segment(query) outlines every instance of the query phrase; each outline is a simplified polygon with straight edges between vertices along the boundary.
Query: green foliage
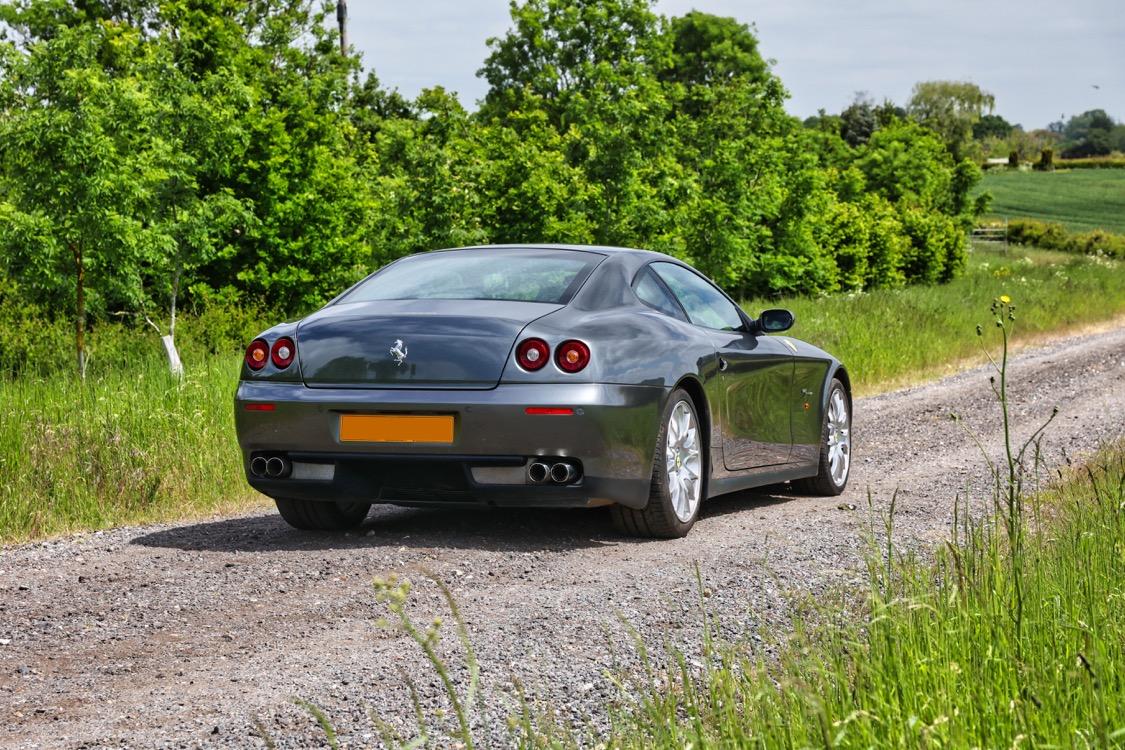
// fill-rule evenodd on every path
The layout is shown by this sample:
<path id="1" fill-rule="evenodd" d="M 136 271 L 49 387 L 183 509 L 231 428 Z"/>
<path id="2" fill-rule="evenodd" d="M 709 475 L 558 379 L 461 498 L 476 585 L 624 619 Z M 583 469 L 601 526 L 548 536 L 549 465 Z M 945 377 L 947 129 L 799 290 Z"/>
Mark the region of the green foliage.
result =
<path id="1" fill-rule="evenodd" d="M 1061 224 L 1025 219 L 1019 219 L 1008 222 L 1008 238 L 1011 243 L 1029 245 L 1058 251 L 1091 255 L 1104 255 L 1125 260 L 1125 235 L 1111 233 L 1098 229 L 1083 233 L 1071 233 Z"/>
<path id="2" fill-rule="evenodd" d="M 1117 135 L 1114 131 L 1116 123 L 1103 109 L 1094 109 L 1072 117 L 1067 121 L 1062 133 L 1064 140 L 1061 156 L 1065 158 L 1082 158 L 1109 155 L 1117 146 Z"/>
<path id="3" fill-rule="evenodd" d="M 1067 159 L 1056 159 L 1054 163 L 1060 169 L 1066 170 L 1073 169 L 1118 169 L 1125 168 L 1125 154 L 1116 153 L 1107 156 Z"/>
<path id="4" fill-rule="evenodd" d="M 879 125 L 874 104 L 869 98 L 861 94 L 856 97 L 855 101 L 840 113 L 840 135 L 850 146 L 857 147 L 866 143 Z"/>
<path id="5" fill-rule="evenodd" d="M 1054 152 L 1052 148 L 1048 147 L 1042 149 L 1039 160 L 1034 166 L 1037 171 L 1054 171 Z"/>
<path id="6" fill-rule="evenodd" d="M 948 227 L 967 227 L 977 206 L 964 199 L 976 170 L 952 161 L 937 140 L 901 122 L 893 105 L 860 101 L 846 118 L 824 118 L 817 130 L 802 129 L 784 110 L 785 89 L 759 53 L 755 31 L 733 20 L 698 12 L 664 20 L 647 0 L 530 0 L 512 5 L 513 28 L 494 40 L 481 72 L 491 87 L 479 112 L 468 112 L 442 88 L 426 90 L 413 102 L 382 89 L 373 74 L 360 83 L 358 58 L 342 55 L 323 13 L 308 0 L 241 3 L 230 0 L 137 0 L 89 5 L 59 0 L 7 0 L 0 15 L 21 41 L 0 43 L 0 265 L 22 300 L 50 318 L 68 314 L 80 340 L 93 325 L 121 315 L 175 318 L 176 309 L 244 304 L 294 314 L 315 307 L 373 268 L 411 252 L 476 243 L 561 241 L 649 247 L 689 260 L 739 294 L 817 293 L 947 279 L 958 269 L 958 246 Z"/>
<path id="7" fill-rule="evenodd" d="M 953 81 L 928 81 L 915 84 L 907 108 L 910 117 L 936 133 L 955 158 L 959 159 L 967 154 L 967 150 L 972 140 L 974 127 L 985 114 L 990 114 L 995 102 L 994 96 L 971 82 Z"/>
<path id="8" fill-rule="evenodd" d="M 271 305 L 299 311 L 319 304 L 367 270 L 375 201 L 358 168 L 364 155 L 345 106 L 356 61 L 339 57 L 318 13 L 305 2 L 246 4 L 215 0 L 201 4 L 167 0 L 73 8 L 66 4 L 27 0 L 0 4 L 0 16 L 21 33 L 21 43 L 0 44 L 0 263 L 31 300 L 74 315 L 80 341 L 88 308 L 96 319 L 118 311 L 138 312 L 175 306 L 180 290 L 270 298 Z"/>
<path id="9" fill-rule="evenodd" d="M 1013 130 L 1013 125 L 1001 116 L 993 114 L 983 114 L 979 120 L 972 125 L 972 137 L 977 140 L 983 140 L 990 137 L 1003 139 L 1009 137 Z"/>
<path id="10" fill-rule="evenodd" d="M 733 18 L 721 17 L 693 10 L 683 16 L 671 18 L 666 23 L 665 35 L 670 38 L 670 49 L 666 62 L 659 66 L 658 76 L 664 81 L 674 81 L 685 85 L 708 86 L 738 78 L 764 82 L 769 76 L 768 66 L 758 51 L 758 40 L 747 26 Z"/>

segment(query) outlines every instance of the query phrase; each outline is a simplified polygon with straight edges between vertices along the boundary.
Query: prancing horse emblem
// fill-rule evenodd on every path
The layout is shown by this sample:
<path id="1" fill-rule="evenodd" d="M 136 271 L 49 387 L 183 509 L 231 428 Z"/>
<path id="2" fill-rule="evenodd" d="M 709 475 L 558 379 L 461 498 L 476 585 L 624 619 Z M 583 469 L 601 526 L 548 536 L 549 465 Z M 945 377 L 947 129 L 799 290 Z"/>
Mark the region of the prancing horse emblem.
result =
<path id="1" fill-rule="evenodd" d="M 393 359 L 396 366 L 401 366 L 406 360 L 408 352 L 408 348 L 401 339 L 396 339 L 393 346 L 389 351 Z"/>

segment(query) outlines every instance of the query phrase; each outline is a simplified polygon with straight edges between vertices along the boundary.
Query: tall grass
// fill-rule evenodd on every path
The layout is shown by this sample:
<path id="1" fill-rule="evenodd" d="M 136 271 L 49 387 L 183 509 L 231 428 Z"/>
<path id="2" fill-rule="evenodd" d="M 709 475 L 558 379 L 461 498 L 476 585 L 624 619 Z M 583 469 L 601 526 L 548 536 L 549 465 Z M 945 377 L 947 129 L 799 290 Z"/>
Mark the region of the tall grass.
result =
<path id="1" fill-rule="evenodd" d="M 233 434 L 233 397 L 239 362 L 237 356 L 209 357 L 190 364 L 183 382 L 169 375 L 166 364 L 156 357 L 141 360 L 125 371 L 103 371 L 83 382 L 68 374 L 0 381 L 0 539 L 29 538 L 77 530 L 204 513 L 246 505 L 253 498 L 242 476 L 241 460 Z"/>
<path id="2" fill-rule="evenodd" d="M 946 374 L 966 364 L 983 361 L 977 342 L 969 334 L 979 320 L 979 312 L 1000 294 L 1008 293 L 1023 301 L 1020 327 L 1016 332 L 1015 343 L 1033 341 L 1036 337 L 1125 314 L 1125 263 L 1102 258 L 1090 258 L 1012 247 L 1008 253 L 978 249 L 971 257 L 964 275 L 945 285 L 877 290 L 867 293 L 815 298 L 793 298 L 749 300 L 742 305 L 753 316 L 766 307 L 786 307 L 795 312 L 797 321 L 791 333 L 832 353 L 846 364 L 859 393 L 869 393 Z"/>
<path id="3" fill-rule="evenodd" d="M 1043 514 L 1052 516 L 1043 529 L 1028 536 L 1025 558 L 1018 570 L 1010 564 L 1008 537 L 1002 525 L 964 525 L 935 563 L 898 555 L 892 545 L 890 561 L 873 556 L 859 622 L 827 613 L 821 625 L 799 632 L 773 663 L 737 646 L 705 644 L 704 668 L 652 672 L 633 684 L 639 690 L 627 708 L 615 714 L 610 748 L 737 746 L 748 747 L 1113 747 L 1125 744 L 1125 522 L 1125 448 L 1105 452 L 1087 471 L 1041 497 Z M 1022 628 L 1016 628 L 1013 601 L 1022 576 Z M 644 688 L 656 679 L 661 689 Z M 684 662 L 673 652 L 671 664 Z"/>

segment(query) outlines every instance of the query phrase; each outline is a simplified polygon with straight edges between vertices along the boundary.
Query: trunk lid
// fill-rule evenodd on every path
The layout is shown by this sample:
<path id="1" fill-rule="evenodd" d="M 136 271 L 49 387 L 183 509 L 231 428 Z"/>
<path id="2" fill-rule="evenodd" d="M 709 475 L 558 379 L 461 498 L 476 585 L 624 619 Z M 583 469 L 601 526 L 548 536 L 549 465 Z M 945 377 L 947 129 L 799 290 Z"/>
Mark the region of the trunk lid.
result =
<path id="1" fill-rule="evenodd" d="M 562 308 L 557 304 L 486 300 L 381 300 L 331 305 L 302 320 L 296 331 L 297 350 L 304 382 L 310 388 L 432 388 L 487 389 L 497 386 L 519 332 L 531 321 Z"/>

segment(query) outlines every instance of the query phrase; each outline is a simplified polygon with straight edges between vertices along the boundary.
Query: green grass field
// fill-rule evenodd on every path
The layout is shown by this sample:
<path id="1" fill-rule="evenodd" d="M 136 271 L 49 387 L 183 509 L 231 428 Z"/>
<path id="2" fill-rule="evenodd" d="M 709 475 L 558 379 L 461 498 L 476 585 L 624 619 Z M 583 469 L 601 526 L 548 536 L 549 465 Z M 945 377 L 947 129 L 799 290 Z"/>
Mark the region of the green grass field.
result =
<path id="1" fill-rule="evenodd" d="M 986 173 L 978 190 L 991 192 L 993 199 L 990 212 L 992 218 L 1028 218 L 1061 223 L 1072 231 L 1088 231 L 1098 228 L 1117 233 L 1125 233 L 1125 169 L 1083 169 L 1070 171 L 1046 172 L 1026 172 L 995 170 Z"/>
<path id="2" fill-rule="evenodd" d="M 232 402 L 241 353 L 212 355 L 185 339 L 187 374 L 182 384 L 167 374 L 157 339 L 149 333 L 94 332 L 103 352 L 116 348 L 134 353 L 110 366 L 104 357 L 84 384 L 68 372 L 0 380 L 0 541 L 7 542 L 121 524 L 191 517 L 269 502 L 246 487 L 233 430 Z M 993 297 L 1008 293 L 1019 307 L 1016 341 L 1028 341 L 1039 335 L 1112 318 L 1125 313 L 1125 262 L 1013 248 L 1009 256 L 976 251 L 965 274 L 948 284 L 815 299 L 799 298 L 745 303 L 753 315 L 764 307 L 789 306 L 798 317 L 791 335 L 812 342 L 839 356 L 848 366 L 859 394 L 939 375 L 981 356 L 975 331 Z M 124 337 L 119 345 L 110 346 L 114 336 Z"/>

